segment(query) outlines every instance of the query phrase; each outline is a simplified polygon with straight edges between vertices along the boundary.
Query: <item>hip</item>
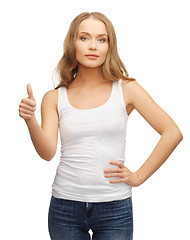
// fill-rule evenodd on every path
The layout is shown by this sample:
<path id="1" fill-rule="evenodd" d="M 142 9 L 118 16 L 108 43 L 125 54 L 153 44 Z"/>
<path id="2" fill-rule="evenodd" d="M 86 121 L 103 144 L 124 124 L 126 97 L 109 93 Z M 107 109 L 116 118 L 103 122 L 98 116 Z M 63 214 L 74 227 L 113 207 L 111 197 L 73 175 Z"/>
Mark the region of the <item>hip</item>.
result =
<path id="1" fill-rule="evenodd" d="M 117 234 L 128 236 L 132 236 L 129 238 L 120 238 L 123 239 L 132 239 L 133 227 L 133 216 L 132 197 L 127 198 L 122 200 L 118 200 L 106 202 L 85 202 L 69 200 L 56 198 L 52 195 L 51 199 L 49 211 L 49 226 L 56 225 L 68 231 L 70 229 L 77 232 L 91 229 L 94 234 L 103 234 L 106 236 L 120 236 Z M 112 239 L 117 239 L 116 237 Z"/>

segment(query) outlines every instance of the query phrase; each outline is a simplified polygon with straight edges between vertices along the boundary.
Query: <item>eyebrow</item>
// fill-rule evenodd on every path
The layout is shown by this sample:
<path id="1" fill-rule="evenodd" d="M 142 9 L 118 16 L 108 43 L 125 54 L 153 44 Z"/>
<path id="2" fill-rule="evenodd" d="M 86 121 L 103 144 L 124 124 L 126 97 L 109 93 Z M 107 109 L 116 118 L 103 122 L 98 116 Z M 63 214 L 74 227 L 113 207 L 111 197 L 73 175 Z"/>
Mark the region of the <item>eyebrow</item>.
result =
<path id="1" fill-rule="evenodd" d="M 81 32 L 78 34 L 82 34 L 91 35 L 90 33 L 86 32 Z M 100 34 L 97 36 L 107 36 L 108 38 L 108 35 L 106 34 Z"/>

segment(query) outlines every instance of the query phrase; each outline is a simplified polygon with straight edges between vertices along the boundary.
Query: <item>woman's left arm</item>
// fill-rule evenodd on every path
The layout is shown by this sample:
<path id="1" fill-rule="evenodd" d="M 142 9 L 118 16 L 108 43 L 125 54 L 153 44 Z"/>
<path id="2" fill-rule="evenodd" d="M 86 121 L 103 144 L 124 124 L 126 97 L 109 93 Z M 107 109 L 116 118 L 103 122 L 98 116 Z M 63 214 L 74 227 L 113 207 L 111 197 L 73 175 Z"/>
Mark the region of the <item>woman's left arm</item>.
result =
<path id="1" fill-rule="evenodd" d="M 183 138 L 183 136 L 181 132 L 176 124 L 168 114 L 161 108 L 157 105 L 151 97 L 145 90 L 142 86 L 135 81 L 131 82 L 125 82 L 123 87 L 124 91 L 124 94 L 127 94 L 128 101 L 151 126 L 161 135 L 161 137 L 158 143 L 148 158 L 144 163 L 137 171 L 133 173 L 128 170 L 124 165 L 118 161 L 112 161 L 111 165 L 112 164 L 118 165 L 119 167 L 118 173 L 120 173 L 121 181 L 117 180 L 109 181 L 113 183 L 121 182 L 125 182 L 130 185 L 134 186 L 138 186 L 145 182 L 167 159 L 173 151 Z M 119 174 L 116 175 L 119 176 Z"/>

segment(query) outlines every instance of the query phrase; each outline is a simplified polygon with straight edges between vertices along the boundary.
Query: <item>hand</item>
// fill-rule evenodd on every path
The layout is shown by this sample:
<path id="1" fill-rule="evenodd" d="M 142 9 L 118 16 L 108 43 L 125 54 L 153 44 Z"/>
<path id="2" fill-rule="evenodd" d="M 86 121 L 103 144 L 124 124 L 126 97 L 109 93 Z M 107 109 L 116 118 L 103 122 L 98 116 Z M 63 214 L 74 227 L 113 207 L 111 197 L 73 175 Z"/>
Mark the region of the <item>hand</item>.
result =
<path id="1" fill-rule="evenodd" d="M 33 95 L 32 88 L 30 84 L 29 85 L 28 83 L 27 88 L 28 97 L 21 100 L 21 102 L 19 106 L 19 116 L 23 118 L 23 119 L 27 121 L 33 118 L 34 117 L 34 113 L 36 109 L 36 103 L 35 99 Z"/>
<path id="2" fill-rule="evenodd" d="M 104 170 L 104 176 L 109 178 L 110 177 L 121 177 L 121 179 L 110 180 L 109 182 L 112 183 L 119 183 L 123 182 L 131 186 L 136 187 L 142 184 L 137 173 L 136 172 L 132 172 L 119 161 L 111 161 L 110 164 L 116 165 L 120 167 L 118 168 L 112 168 Z M 110 172 L 115 172 L 113 173 L 108 173 Z"/>

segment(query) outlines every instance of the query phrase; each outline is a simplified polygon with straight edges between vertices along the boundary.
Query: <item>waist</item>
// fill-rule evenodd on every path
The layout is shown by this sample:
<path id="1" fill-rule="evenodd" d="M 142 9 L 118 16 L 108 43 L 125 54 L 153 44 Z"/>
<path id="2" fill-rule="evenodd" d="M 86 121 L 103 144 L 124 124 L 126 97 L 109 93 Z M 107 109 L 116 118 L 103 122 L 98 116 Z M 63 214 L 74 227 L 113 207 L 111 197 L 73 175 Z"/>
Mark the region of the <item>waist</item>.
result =
<path id="1" fill-rule="evenodd" d="M 81 158 L 77 157 L 61 158 L 60 164 L 59 165 L 57 169 L 57 176 L 60 180 L 63 179 L 77 184 L 84 185 L 88 184 L 92 186 L 92 185 L 103 184 L 109 184 L 110 186 L 110 180 L 114 179 L 118 179 L 118 177 L 108 178 L 107 179 L 104 175 L 104 170 L 110 168 L 119 168 L 119 166 L 110 164 L 109 162 L 114 159 L 119 161 L 123 163 L 124 164 L 125 159 L 121 157 L 119 158 L 102 157 L 102 155 L 100 156 L 92 157 L 85 157 Z"/>
<path id="2" fill-rule="evenodd" d="M 52 186 L 54 195 L 56 197 L 68 199 L 72 200 L 85 201 L 92 201 L 98 202 L 105 201 L 118 200 L 126 198 L 131 196 L 131 187 L 125 183 L 110 183 L 109 181 L 112 179 L 118 179 L 118 177 L 108 178 L 104 178 L 104 165 L 94 168 L 83 168 L 66 164 L 60 163 L 57 169 L 56 175 Z"/>

